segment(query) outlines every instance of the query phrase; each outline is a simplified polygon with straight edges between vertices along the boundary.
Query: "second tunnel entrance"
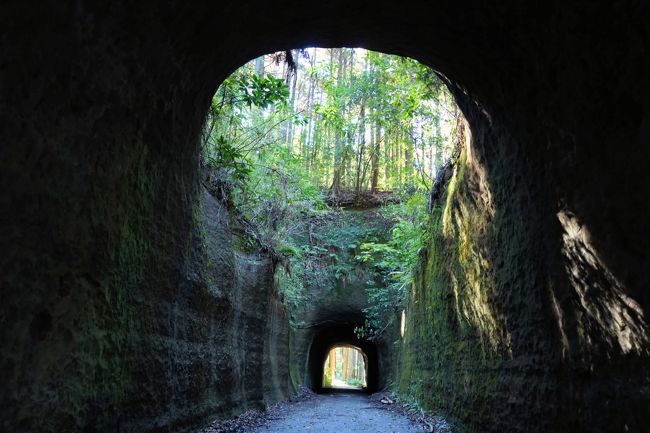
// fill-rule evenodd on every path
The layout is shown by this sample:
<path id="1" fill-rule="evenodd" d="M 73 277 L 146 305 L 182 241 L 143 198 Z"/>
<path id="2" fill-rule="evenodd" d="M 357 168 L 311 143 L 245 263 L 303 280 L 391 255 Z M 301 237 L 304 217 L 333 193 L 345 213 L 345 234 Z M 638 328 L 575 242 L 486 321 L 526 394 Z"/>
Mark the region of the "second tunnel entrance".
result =
<path id="1" fill-rule="evenodd" d="M 323 375 L 322 384 L 323 388 L 340 389 L 364 389 L 366 385 L 366 356 L 361 350 L 353 346 L 347 345 L 338 345 L 331 348 L 328 353 L 323 366 L 324 371 Z"/>
<path id="2" fill-rule="evenodd" d="M 336 388 L 341 389 L 352 388 L 363 389 L 370 393 L 378 390 L 383 382 L 380 376 L 380 352 L 377 345 L 372 341 L 360 339 L 354 334 L 354 325 L 334 325 L 323 329 L 314 334 L 309 352 L 308 369 L 312 389 L 317 392 L 326 392 Z M 334 375 L 331 375 L 331 361 L 334 361 Z M 327 383 L 328 372 L 330 376 L 330 383 Z M 333 352 L 337 358 L 330 358 Z M 357 355 L 356 362 L 352 361 L 355 359 L 353 354 Z M 363 365 L 363 372 L 358 369 Z M 344 358 L 348 354 L 347 362 Z"/>

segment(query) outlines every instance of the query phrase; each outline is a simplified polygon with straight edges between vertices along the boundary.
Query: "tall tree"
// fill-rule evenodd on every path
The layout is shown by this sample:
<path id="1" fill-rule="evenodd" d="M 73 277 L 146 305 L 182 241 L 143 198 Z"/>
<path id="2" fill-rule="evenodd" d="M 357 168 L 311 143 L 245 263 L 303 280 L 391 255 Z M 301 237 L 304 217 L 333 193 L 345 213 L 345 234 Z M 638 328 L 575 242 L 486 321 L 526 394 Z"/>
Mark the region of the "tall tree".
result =
<path id="1" fill-rule="evenodd" d="M 221 140 L 237 151 L 243 164 L 259 164 L 269 166 L 264 160 L 273 146 L 281 145 L 292 155 L 299 158 L 311 181 L 337 195 L 344 191 L 361 193 L 365 190 L 398 189 L 407 181 L 418 187 L 425 187 L 449 153 L 455 106 L 447 92 L 429 69 L 412 60 L 356 49 L 343 48 L 325 49 L 312 48 L 305 51 L 308 56 L 294 50 L 291 55 L 292 67 L 287 66 L 287 52 L 256 59 L 236 72 L 218 91 L 213 102 L 219 121 L 213 124 L 210 134 L 213 142 Z M 288 97 L 285 104 L 259 106 L 250 102 L 275 89 L 266 87 L 268 77 L 285 80 Z M 301 61 L 301 56 L 308 58 L 308 62 Z"/>

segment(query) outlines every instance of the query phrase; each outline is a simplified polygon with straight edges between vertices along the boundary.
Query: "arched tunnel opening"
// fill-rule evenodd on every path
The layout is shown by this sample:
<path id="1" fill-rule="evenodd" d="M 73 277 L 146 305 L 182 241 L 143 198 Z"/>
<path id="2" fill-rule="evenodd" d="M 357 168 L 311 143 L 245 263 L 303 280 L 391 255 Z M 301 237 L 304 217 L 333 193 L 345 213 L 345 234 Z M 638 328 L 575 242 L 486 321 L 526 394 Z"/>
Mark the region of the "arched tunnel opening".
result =
<path id="1" fill-rule="evenodd" d="M 465 143 L 460 139 L 465 122 L 444 82 L 431 69 L 414 60 L 358 48 L 324 48 L 311 47 L 266 54 L 244 64 L 218 87 L 206 118 L 202 140 L 202 167 L 212 181 L 207 188 L 214 197 L 226 196 L 232 213 L 256 232 L 247 239 L 255 247 L 267 247 L 279 264 L 275 271 L 275 289 L 285 305 L 295 335 L 288 351 L 300 382 L 318 393 L 334 389 L 361 388 L 370 394 L 386 387 L 390 373 L 388 343 L 396 334 L 395 310 L 404 308 L 407 284 L 412 284 L 413 267 L 425 237 L 425 204 L 435 178 L 448 177 L 453 157 Z M 360 359 L 360 373 L 348 374 L 350 365 Z M 331 363 L 329 369 L 323 369 L 328 355 Z M 331 351 L 340 346 L 340 357 Z"/>
<path id="2" fill-rule="evenodd" d="M 650 422 L 650 85 L 647 35 L 650 12 L 645 2 L 543 2 L 416 1 L 406 3 L 337 0 L 304 6 L 302 2 L 43 2 L 37 7 L 10 1 L 0 18 L 0 428 L 15 432 L 195 431 L 217 416 L 220 419 L 284 400 L 302 383 L 318 384 L 322 352 L 340 342 L 325 327 L 297 337 L 274 286 L 273 268 L 278 264 L 267 250 L 242 253 L 226 197 L 208 192 L 200 165 L 200 134 L 206 110 L 216 88 L 239 64 L 273 50 L 290 50 L 293 46 L 359 46 L 413 58 L 441 72 L 469 124 L 462 163 L 440 190 L 430 225 L 440 229 L 418 253 L 421 264 L 409 288 L 406 328 L 397 345 L 368 348 L 369 377 L 379 390 L 390 372 L 394 390 L 414 398 L 425 408 L 439 410 L 468 432 L 644 432 Z M 377 375 L 370 378 L 370 353 L 376 353 Z M 295 359 L 287 359 L 288 346 L 302 347 Z"/>
<path id="3" fill-rule="evenodd" d="M 338 347 L 346 347 L 358 348 L 364 356 L 364 362 L 366 370 L 364 391 L 369 393 L 376 392 L 385 381 L 385 371 L 383 380 L 380 370 L 380 353 L 375 343 L 364 339 L 360 339 L 354 334 L 355 326 L 345 325 L 333 325 L 319 331 L 314 334 L 309 353 L 309 361 L 308 368 L 311 388 L 316 392 L 331 392 L 336 386 L 323 387 L 323 379 L 325 375 L 326 360 L 332 349 Z"/>
<path id="4" fill-rule="evenodd" d="M 328 350 L 323 365 L 323 371 L 321 383 L 323 388 L 338 389 L 364 389 L 367 387 L 368 365 L 368 357 L 362 349 L 348 344 L 343 344 L 337 343 Z"/>

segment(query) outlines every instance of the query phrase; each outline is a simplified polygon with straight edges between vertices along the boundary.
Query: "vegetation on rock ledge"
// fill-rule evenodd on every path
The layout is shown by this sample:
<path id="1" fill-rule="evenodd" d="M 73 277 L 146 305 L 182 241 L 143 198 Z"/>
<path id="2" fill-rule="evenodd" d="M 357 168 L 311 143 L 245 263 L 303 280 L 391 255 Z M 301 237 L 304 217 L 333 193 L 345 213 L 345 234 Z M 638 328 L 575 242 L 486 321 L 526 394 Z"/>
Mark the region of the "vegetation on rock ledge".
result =
<path id="1" fill-rule="evenodd" d="M 239 224 L 246 231 L 241 247 L 269 251 L 281 265 L 277 272 L 278 286 L 291 314 L 314 302 L 313 296 L 336 296 L 335 292 L 354 280 L 362 283 L 354 287 L 367 295 L 366 322 L 357 332 L 367 338 L 377 338 L 391 322 L 407 298 L 419 252 L 428 240 L 427 196 L 438 173 L 451 154 L 459 113 L 447 90 L 432 70 L 412 60 L 359 49 L 324 49 L 310 48 L 260 57 L 240 68 L 221 85 L 213 98 L 204 130 L 203 145 L 203 163 L 220 181 L 223 198 L 229 202 Z M 351 208 L 381 208 L 364 217 L 350 212 L 340 213 L 342 205 Z M 291 321 L 294 326 L 303 326 L 298 319 Z"/>

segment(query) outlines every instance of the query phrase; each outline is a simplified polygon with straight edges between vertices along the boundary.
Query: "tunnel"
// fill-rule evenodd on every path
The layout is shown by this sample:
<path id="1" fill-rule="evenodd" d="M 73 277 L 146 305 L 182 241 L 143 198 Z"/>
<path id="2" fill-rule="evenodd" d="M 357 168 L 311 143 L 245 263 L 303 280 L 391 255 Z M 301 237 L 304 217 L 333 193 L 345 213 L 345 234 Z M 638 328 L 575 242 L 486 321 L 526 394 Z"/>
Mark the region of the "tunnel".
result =
<path id="1" fill-rule="evenodd" d="M 322 392 L 326 391 L 323 386 L 324 364 L 329 351 L 335 346 L 348 345 L 360 349 L 365 356 L 367 364 L 367 370 L 365 391 L 369 393 L 376 392 L 380 387 L 380 371 L 379 352 L 376 344 L 365 339 L 360 339 L 355 335 L 353 326 L 335 325 L 323 329 L 315 333 L 309 352 L 309 362 L 308 366 L 311 388 L 317 392 Z"/>
<path id="2" fill-rule="evenodd" d="M 367 390 L 368 367 L 369 363 L 368 355 L 360 348 L 349 344 L 340 343 L 331 346 L 323 364 L 323 373 L 321 377 L 322 388 L 333 390 Z"/>
<path id="3" fill-rule="evenodd" d="M 327 345 L 345 342 L 361 347 L 376 364 L 370 389 L 381 389 L 389 372 L 395 384 L 472 432 L 622 432 L 647 430 L 650 414 L 649 273 L 650 157 L 649 4 L 635 1 L 591 2 L 370 1 L 284 2 L 61 2 L 48 0 L 38 3 L 8 1 L 0 18 L 0 153 L 0 219 L 0 300 L 0 424 L 2 431 L 192 432 L 216 417 L 226 418 L 288 398 L 299 384 L 316 380 Z M 458 173 L 460 191 L 441 224 L 445 237 L 422 252 L 424 267 L 415 278 L 405 337 L 381 349 L 352 339 L 349 328 L 323 328 L 314 333 L 306 363 L 288 355 L 296 337 L 274 288 L 272 257 L 236 254 L 227 206 L 204 187 L 207 182 L 198 165 L 199 137 L 210 99 L 218 85 L 242 63 L 265 53 L 309 46 L 356 46 L 413 58 L 435 69 L 451 91 L 469 123 L 465 170 Z M 468 267 L 443 266 L 435 260 L 454 246 Z M 491 278 L 480 280 L 475 270 L 480 268 Z M 454 272 L 468 277 L 459 285 Z"/>

